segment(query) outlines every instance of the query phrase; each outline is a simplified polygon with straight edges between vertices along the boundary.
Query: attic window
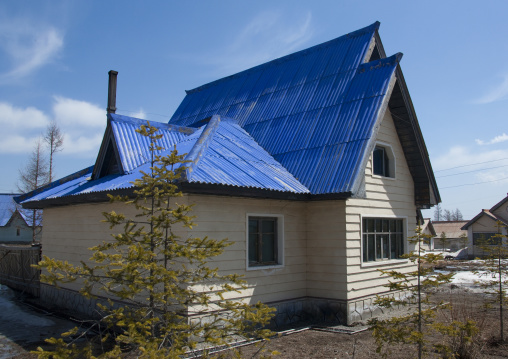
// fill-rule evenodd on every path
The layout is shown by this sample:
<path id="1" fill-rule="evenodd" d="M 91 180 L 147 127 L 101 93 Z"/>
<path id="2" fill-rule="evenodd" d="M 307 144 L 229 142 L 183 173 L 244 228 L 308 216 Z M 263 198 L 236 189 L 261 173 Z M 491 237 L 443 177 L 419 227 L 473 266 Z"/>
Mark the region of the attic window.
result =
<path id="1" fill-rule="evenodd" d="M 372 160 L 372 171 L 373 175 L 385 177 L 394 178 L 395 176 L 395 158 L 392 150 L 389 145 L 377 145 L 373 151 Z"/>

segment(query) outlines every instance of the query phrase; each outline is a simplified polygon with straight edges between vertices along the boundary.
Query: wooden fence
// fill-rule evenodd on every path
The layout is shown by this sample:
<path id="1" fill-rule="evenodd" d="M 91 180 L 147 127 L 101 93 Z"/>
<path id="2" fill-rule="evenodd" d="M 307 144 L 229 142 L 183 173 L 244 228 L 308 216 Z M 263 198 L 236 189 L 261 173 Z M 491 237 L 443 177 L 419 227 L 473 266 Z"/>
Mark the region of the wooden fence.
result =
<path id="1" fill-rule="evenodd" d="M 0 283 L 14 289 L 39 297 L 40 291 L 40 271 L 32 267 L 32 264 L 37 264 L 40 260 L 40 246 L 28 246 L 0 245 Z"/>

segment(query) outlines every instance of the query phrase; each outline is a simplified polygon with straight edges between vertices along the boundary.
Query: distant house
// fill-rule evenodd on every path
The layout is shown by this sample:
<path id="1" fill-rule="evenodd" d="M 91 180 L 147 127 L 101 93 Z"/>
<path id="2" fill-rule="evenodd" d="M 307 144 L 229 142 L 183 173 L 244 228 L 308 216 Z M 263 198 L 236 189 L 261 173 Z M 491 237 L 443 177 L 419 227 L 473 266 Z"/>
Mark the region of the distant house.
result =
<path id="1" fill-rule="evenodd" d="M 454 252 L 460 249 L 467 247 L 468 244 L 464 237 L 467 236 L 467 231 L 461 229 L 468 221 L 433 221 L 432 223 L 436 234 L 434 240 L 434 248 L 439 250 L 450 251 Z M 442 236 L 443 232 L 446 238 L 444 241 Z"/>
<path id="2" fill-rule="evenodd" d="M 372 301 L 376 294 L 387 294 L 387 279 L 380 277 L 378 269 L 410 270 L 414 264 L 399 257 L 411 249 L 407 239 L 414 234 L 421 209 L 429 208 L 441 201 L 423 138 L 400 66 L 401 54 L 386 57 L 378 31 L 379 22 L 367 27 L 327 42 L 218 80 L 189 91 L 168 123 L 152 123 L 163 135 L 160 145 L 169 150 L 175 146 L 190 162 L 181 185 L 184 203 L 194 204 L 197 226 L 181 234 L 231 239 L 235 244 L 214 262 L 220 269 L 244 275 L 248 285 L 237 297 L 251 303 L 262 301 L 277 308 L 276 325 L 308 318 L 338 320 L 349 324 L 369 317 L 376 311 Z M 148 143 L 134 130 L 147 121 L 115 114 L 114 95 L 108 106 L 107 127 L 95 165 L 53 183 L 19 199 L 26 208 L 45 208 L 45 222 L 43 254 L 75 263 L 89 258 L 88 248 L 101 241 L 111 240 L 109 227 L 101 221 L 103 212 L 116 208 L 107 201 L 107 193 L 133 194 L 132 181 L 140 177 L 139 170 L 147 169 Z M 70 283 L 63 291 L 47 285 L 41 285 L 41 299 L 79 310 L 84 309 L 71 299 L 78 287 Z M 115 73 L 110 73 L 110 90 L 116 83 Z"/>
<path id="3" fill-rule="evenodd" d="M 32 211 L 24 209 L 17 205 L 13 198 L 20 195 L 18 194 L 0 194 L 0 243 L 17 244 L 22 244 L 31 243 L 33 234 L 31 219 L 32 217 Z M 40 241 L 40 224 L 38 220 L 36 241 Z"/>
<path id="4" fill-rule="evenodd" d="M 484 255 L 480 247 L 483 241 L 492 239 L 490 238 L 497 233 L 507 235 L 508 233 L 508 195 L 490 209 L 484 209 L 472 219 L 462 226 L 462 230 L 467 231 L 469 247 L 468 254 L 473 257 Z M 499 227 L 498 223 L 502 224 Z"/>
<path id="5" fill-rule="evenodd" d="M 421 224 L 421 233 L 426 236 L 425 240 L 424 241 L 426 250 L 434 250 L 435 246 L 434 239 L 435 236 L 436 238 L 436 232 L 434 228 L 433 223 L 430 218 L 426 218 L 422 221 L 424 222 Z"/>

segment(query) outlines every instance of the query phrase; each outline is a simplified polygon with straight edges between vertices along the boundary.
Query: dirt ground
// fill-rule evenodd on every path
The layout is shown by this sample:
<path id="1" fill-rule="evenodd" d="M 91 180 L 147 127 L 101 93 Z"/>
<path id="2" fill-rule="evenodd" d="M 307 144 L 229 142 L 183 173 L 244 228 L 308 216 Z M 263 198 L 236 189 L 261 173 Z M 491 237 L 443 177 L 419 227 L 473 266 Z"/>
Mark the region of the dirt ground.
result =
<path id="1" fill-rule="evenodd" d="M 335 332 L 333 327 L 320 326 L 319 330 L 315 328 L 297 328 L 290 333 L 283 334 L 267 342 L 261 344 L 268 352 L 275 351 L 279 353 L 275 358 L 282 359 L 307 358 L 343 358 L 368 359 L 382 357 L 376 350 L 376 345 L 370 329 L 353 334 Z M 498 308 L 484 308 L 485 294 L 451 285 L 449 285 L 440 289 L 433 297 L 436 302 L 442 301 L 449 302 L 453 305 L 453 311 L 443 311 L 438 314 L 438 319 L 444 323 L 449 323 L 454 320 L 463 321 L 470 319 L 475 321 L 480 330 L 473 338 L 472 343 L 467 347 L 466 355 L 457 358 L 508 358 L 508 340 L 503 344 L 498 342 L 500 323 Z M 19 359 L 35 358 L 35 356 L 27 352 L 30 348 L 24 348 L 11 341 L 4 335 L 0 335 L 0 359 L 14 358 Z M 416 348 L 405 345 L 388 345 L 384 347 L 392 352 L 386 357 L 396 359 L 405 358 L 416 358 Z M 259 346 L 251 345 L 239 348 L 242 358 L 260 358 Z M 435 336 L 430 338 L 433 343 L 445 341 L 443 336 Z M 438 353 L 430 351 L 426 356 L 432 358 L 442 358 Z M 234 358 L 231 353 L 224 352 L 220 354 L 227 358 Z M 508 337 L 508 323 L 505 323 L 505 337 Z M 365 327 L 354 327 L 350 329 L 361 329 Z"/>

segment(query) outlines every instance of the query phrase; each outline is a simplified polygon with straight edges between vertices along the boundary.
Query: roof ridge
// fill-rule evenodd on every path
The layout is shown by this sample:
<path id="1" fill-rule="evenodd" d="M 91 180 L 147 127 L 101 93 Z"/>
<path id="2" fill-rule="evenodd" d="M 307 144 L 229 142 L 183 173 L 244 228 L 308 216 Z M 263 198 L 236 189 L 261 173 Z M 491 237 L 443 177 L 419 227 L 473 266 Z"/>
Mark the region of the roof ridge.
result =
<path id="1" fill-rule="evenodd" d="M 252 72 L 262 67 L 268 66 L 272 66 L 276 64 L 294 59 L 303 56 L 307 54 L 329 46 L 337 42 L 342 41 L 345 39 L 361 36 L 372 31 L 372 34 L 379 29 L 380 22 L 376 20 L 373 24 L 327 41 L 302 50 L 282 56 L 278 58 L 271 60 L 236 73 L 210 82 L 190 90 L 185 90 L 186 94 L 189 94 L 203 90 L 222 81 L 239 76 L 241 76 L 249 72 Z"/>

